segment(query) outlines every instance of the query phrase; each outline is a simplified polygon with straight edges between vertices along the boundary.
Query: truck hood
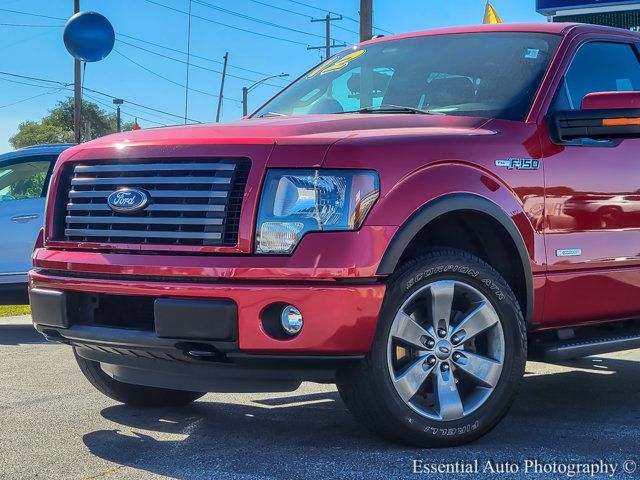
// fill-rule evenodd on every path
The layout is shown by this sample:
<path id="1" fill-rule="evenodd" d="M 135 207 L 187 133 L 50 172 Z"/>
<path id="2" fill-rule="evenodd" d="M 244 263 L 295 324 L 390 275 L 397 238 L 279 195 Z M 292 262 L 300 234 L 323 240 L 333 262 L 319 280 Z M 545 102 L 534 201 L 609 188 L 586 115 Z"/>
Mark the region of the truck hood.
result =
<path id="1" fill-rule="evenodd" d="M 133 144 L 261 144 L 330 144 L 339 140 L 353 136 L 394 136 L 398 135 L 451 136 L 482 134 L 477 130 L 487 123 L 487 119 L 467 117 L 409 114 L 335 114 L 333 115 L 312 115 L 250 119 L 218 124 L 204 124 L 146 129 L 111 135 L 83 144 L 81 148 L 106 147 L 122 143 Z"/>

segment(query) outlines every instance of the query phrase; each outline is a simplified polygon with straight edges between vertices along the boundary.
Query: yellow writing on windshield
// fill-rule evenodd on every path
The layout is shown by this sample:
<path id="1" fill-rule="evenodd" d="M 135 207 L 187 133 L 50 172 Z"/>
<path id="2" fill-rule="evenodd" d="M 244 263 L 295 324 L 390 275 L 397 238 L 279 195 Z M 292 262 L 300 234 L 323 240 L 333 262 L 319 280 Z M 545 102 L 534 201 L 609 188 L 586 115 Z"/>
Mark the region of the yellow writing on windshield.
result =
<path id="1" fill-rule="evenodd" d="M 306 78 L 312 78 L 318 75 L 323 75 L 331 72 L 338 71 L 346 67 L 350 62 L 363 55 L 367 51 L 363 49 L 364 50 L 359 50 L 346 55 L 343 57 L 335 57 L 330 59 L 322 64 L 317 68 L 312 71 Z"/>

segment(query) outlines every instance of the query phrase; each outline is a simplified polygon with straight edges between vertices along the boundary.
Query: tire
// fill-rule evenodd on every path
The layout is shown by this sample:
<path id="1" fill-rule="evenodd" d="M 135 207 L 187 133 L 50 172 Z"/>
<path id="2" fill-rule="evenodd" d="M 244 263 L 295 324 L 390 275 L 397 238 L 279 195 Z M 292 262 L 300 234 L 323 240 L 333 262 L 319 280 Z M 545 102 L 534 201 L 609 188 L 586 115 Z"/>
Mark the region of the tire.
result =
<path id="1" fill-rule="evenodd" d="M 103 394 L 116 401 L 130 406 L 147 408 L 178 407 L 187 405 L 202 397 L 206 393 L 189 392 L 130 384 L 115 380 L 103 371 L 99 362 L 88 360 L 78 355 L 74 347 L 75 358 L 83 374 L 94 387 Z"/>
<path id="2" fill-rule="evenodd" d="M 342 399 L 352 414 L 369 429 L 391 440 L 419 447 L 450 447 L 464 444 L 477 439 L 492 430 L 507 413 L 515 398 L 524 374 L 527 355 L 526 327 L 520 306 L 509 286 L 497 272 L 480 259 L 462 251 L 445 249 L 433 251 L 408 262 L 390 277 L 372 348 L 364 360 L 338 371 L 337 385 Z M 446 316 L 442 307 L 452 298 L 449 318 L 433 319 Z"/>

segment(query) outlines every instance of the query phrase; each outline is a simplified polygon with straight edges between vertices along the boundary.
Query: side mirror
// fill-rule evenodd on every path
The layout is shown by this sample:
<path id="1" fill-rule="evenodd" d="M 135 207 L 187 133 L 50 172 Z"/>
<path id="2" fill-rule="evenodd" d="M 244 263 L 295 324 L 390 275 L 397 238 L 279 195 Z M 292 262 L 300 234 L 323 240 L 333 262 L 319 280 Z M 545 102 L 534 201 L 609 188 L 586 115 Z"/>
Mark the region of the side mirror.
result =
<path id="1" fill-rule="evenodd" d="M 555 140 L 562 142 L 587 138 L 597 140 L 606 140 L 640 138 L 640 92 L 602 92 L 589 94 L 583 98 L 581 110 L 557 112 L 552 118 L 551 129 Z"/>

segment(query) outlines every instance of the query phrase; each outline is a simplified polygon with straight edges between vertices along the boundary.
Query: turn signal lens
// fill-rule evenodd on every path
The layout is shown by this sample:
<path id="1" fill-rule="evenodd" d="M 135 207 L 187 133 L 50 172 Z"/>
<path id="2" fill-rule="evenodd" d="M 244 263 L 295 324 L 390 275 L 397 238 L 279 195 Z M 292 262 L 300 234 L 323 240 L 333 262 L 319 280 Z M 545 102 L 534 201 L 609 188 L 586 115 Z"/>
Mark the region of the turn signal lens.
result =
<path id="1" fill-rule="evenodd" d="M 612 118 L 610 119 L 603 119 L 602 124 L 604 126 L 625 126 L 640 125 L 640 118 Z"/>

